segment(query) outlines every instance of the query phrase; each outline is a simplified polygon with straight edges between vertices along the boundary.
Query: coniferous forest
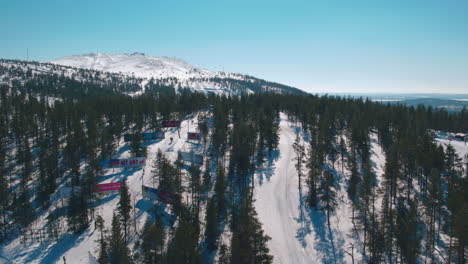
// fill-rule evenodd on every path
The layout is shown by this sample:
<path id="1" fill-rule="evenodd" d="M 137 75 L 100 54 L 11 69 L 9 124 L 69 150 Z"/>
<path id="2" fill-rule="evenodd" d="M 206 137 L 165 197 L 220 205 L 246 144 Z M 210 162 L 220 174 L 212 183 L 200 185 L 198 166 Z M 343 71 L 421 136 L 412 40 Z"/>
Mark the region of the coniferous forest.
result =
<path id="1" fill-rule="evenodd" d="M 280 124 L 282 116 L 297 127 L 297 137 L 294 143 L 294 164 L 307 209 L 322 212 L 327 227 L 343 198 L 338 196 L 337 174 L 345 176 L 345 192 L 352 212 L 345 221 L 352 223 L 352 234 L 358 242 L 349 253 L 354 263 L 466 263 L 468 258 L 468 176 L 462 158 L 451 145 L 443 145 L 436 142 L 436 131 L 468 133 L 468 111 L 452 112 L 422 106 L 412 107 L 396 104 L 384 104 L 361 99 L 313 95 L 291 91 L 280 93 L 262 92 L 232 96 L 196 93 L 186 88 L 168 84 L 150 84 L 144 94 L 131 96 L 127 94 L 140 89 L 135 80 L 88 70 L 77 71 L 74 76 L 61 73 L 45 74 L 30 71 L 20 66 L 1 66 L 0 75 L 16 76 L 0 83 L 0 242 L 4 245 L 16 239 L 21 241 L 20 247 L 27 247 L 32 243 L 60 243 L 64 237 L 79 236 L 93 229 L 97 235 L 96 248 L 87 249 L 101 263 L 272 263 L 274 258 L 268 244 L 271 238 L 264 230 L 255 206 L 256 172 L 261 168 L 265 168 L 278 152 L 281 132 Z M 99 163 L 113 158 L 123 145 L 123 136 L 130 133 L 135 136 L 125 145 L 133 157 L 144 157 L 153 164 L 146 172 L 152 179 L 145 179 L 159 190 L 174 194 L 170 202 L 152 201 L 142 209 L 140 197 L 124 180 L 120 189 L 106 196 L 93 190 L 106 169 Z M 182 120 L 198 117 L 199 147 L 204 150 L 203 163 L 184 161 L 180 154 L 175 161 L 164 151 L 150 152 L 142 133 L 149 131 L 160 132 L 165 131 L 161 121 Z M 383 175 L 378 177 L 372 157 L 371 141 L 375 138 L 385 155 Z M 114 204 L 111 220 L 105 220 L 97 207 L 108 202 Z M 144 223 L 137 226 L 136 221 L 145 211 L 149 214 Z M 71 191 L 67 198 L 58 198 L 65 186 Z"/>

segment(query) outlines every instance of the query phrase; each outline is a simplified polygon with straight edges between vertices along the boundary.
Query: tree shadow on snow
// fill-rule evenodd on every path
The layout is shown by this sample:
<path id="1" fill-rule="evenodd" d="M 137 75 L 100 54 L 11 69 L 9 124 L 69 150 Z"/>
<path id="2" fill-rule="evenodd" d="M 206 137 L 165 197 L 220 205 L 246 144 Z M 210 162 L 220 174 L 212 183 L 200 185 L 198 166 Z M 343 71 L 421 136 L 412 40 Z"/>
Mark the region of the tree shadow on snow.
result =
<path id="1" fill-rule="evenodd" d="M 274 173 L 276 167 L 275 166 L 275 161 L 279 160 L 280 155 L 280 151 L 278 150 L 274 150 L 269 153 L 266 157 L 267 159 L 264 165 L 255 170 L 258 175 L 258 181 L 259 185 L 263 185 L 263 180 L 270 181 L 270 180 Z M 257 164 L 258 167 L 261 164 Z"/>
<path id="2" fill-rule="evenodd" d="M 92 202 L 92 207 L 97 207 L 102 205 L 114 199 L 118 196 L 118 193 L 113 193 L 113 194 L 105 196 L 104 198 L 98 199 L 93 203 Z"/>
<path id="3" fill-rule="evenodd" d="M 326 213 L 316 209 L 308 207 L 306 202 L 307 196 L 299 189 L 299 197 L 300 201 L 299 208 L 300 217 L 295 220 L 302 225 L 297 231 L 296 237 L 303 247 L 306 248 L 307 244 L 305 237 L 311 233 L 313 228 L 315 235 L 315 242 L 314 247 L 322 256 L 321 263 L 344 263 L 344 240 L 339 236 L 336 237 L 334 233 L 337 231 L 328 226 Z M 325 165 L 324 168 L 334 174 L 336 180 L 335 184 L 338 193 L 341 188 L 339 183 L 343 180 L 343 176 Z"/>
<path id="4" fill-rule="evenodd" d="M 40 263 L 42 264 L 53 263 L 54 263 L 60 260 L 58 259 L 69 250 L 74 247 L 82 241 L 84 236 L 65 234 L 62 238 L 55 243 L 52 247 L 48 248 L 45 257 L 43 257 Z"/>
<path id="5" fill-rule="evenodd" d="M 151 145 L 154 144 L 158 143 L 162 141 L 162 139 L 156 139 L 158 140 L 153 140 L 143 141 L 141 144 L 141 146 L 145 146 L 146 147 Z"/>
<path id="6" fill-rule="evenodd" d="M 83 236 L 78 235 L 64 234 L 60 240 L 54 241 L 52 246 L 50 246 L 50 243 L 43 243 L 37 247 L 32 250 L 28 249 L 28 251 L 24 253 L 18 255 L 14 258 L 22 257 L 21 256 L 28 254 L 26 258 L 21 260 L 25 263 L 30 263 L 38 259 L 41 255 L 45 256 L 41 259 L 40 263 L 55 263 L 59 261 L 59 258 L 69 250 L 74 247 L 78 244 L 83 240 Z"/>
<path id="7" fill-rule="evenodd" d="M 322 263 L 344 263 L 344 250 L 343 252 L 344 241 L 339 240 L 335 242 L 335 240 L 332 228 L 328 226 L 327 222 L 326 213 L 313 209 L 309 210 L 309 215 L 313 225 L 315 233 L 315 248 L 318 252 L 322 254 Z"/>
<path id="8" fill-rule="evenodd" d="M 145 213 L 147 213 L 154 223 L 158 217 L 159 218 L 162 219 L 163 224 L 168 227 L 172 227 L 174 224 L 176 220 L 176 216 L 174 215 L 169 214 L 165 209 L 166 209 L 167 205 L 163 203 L 159 203 L 149 200 L 145 199 L 141 199 L 136 203 L 135 208 L 138 208 L 137 217 L 138 218 Z"/>
<path id="9" fill-rule="evenodd" d="M 116 177 L 117 181 L 121 181 L 125 180 L 130 176 L 139 171 L 143 169 L 141 168 L 134 168 L 132 169 L 123 169 L 119 175 L 118 176 L 120 177 Z"/>
<path id="10" fill-rule="evenodd" d="M 112 178 L 121 174 L 121 172 L 116 172 L 118 173 L 114 173 L 107 175 L 105 175 L 97 177 L 97 178 L 96 182 L 99 183 L 103 182 L 104 181 Z"/>
<path id="11" fill-rule="evenodd" d="M 307 243 L 305 239 L 306 236 L 311 233 L 311 220 L 306 217 L 306 213 L 305 204 L 306 197 L 303 196 L 302 189 L 300 189 L 299 192 L 299 217 L 294 219 L 302 226 L 297 230 L 296 235 L 296 237 L 301 244 L 303 248 L 307 248 Z"/>
<path id="12" fill-rule="evenodd" d="M 121 155 L 122 154 L 127 151 L 131 149 L 132 148 L 128 145 L 125 145 L 121 147 L 113 157 L 114 158 L 119 158 Z"/>

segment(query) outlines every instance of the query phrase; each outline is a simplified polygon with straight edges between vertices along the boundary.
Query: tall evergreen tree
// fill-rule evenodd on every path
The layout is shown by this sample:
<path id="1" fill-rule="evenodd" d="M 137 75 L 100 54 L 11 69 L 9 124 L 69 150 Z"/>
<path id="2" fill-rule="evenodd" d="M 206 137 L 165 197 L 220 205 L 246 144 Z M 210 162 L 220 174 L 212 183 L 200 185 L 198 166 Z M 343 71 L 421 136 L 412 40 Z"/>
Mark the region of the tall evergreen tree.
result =
<path id="1" fill-rule="evenodd" d="M 207 249 L 211 251 L 212 250 L 216 249 L 217 237 L 218 239 L 219 233 L 218 222 L 216 200 L 212 197 L 208 202 L 206 212 L 205 223 L 206 221 L 205 235 L 205 239 L 207 247 Z"/>
<path id="2" fill-rule="evenodd" d="M 109 257 L 110 263 L 115 264 L 127 264 L 132 262 L 129 255 L 129 249 L 128 249 L 123 236 L 122 233 L 119 217 L 115 213 L 112 218 L 111 235 L 109 241 Z"/>
<path id="3" fill-rule="evenodd" d="M 120 190 L 120 199 L 118 205 L 118 211 L 120 218 L 120 220 L 123 226 L 124 234 L 124 241 L 127 242 L 128 236 L 128 226 L 130 219 L 130 213 L 132 208 L 130 195 L 126 181 L 122 181 L 122 186 Z"/>
<path id="4" fill-rule="evenodd" d="M 161 219 L 159 217 L 154 224 L 148 219 L 143 228 L 142 233 L 142 244 L 143 262 L 148 264 L 159 263 L 163 263 L 163 252 L 165 236 L 164 233 L 164 226 Z"/>
<path id="5" fill-rule="evenodd" d="M 215 185 L 215 195 L 217 204 L 216 208 L 218 209 L 218 213 L 217 213 L 219 218 L 224 219 L 226 212 L 226 198 L 225 194 L 226 190 L 226 181 L 225 176 L 224 169 L 220 163 L 218 166 Z"/>
<path id="6" fill-rule="evenodd" d="M 104 230 L 105 228 L 105 223 L 103 218 L 99 215 L 98 215 L 95 220 L 95 225 L 96 229 L 98 229 L 100 233 L 99 244 L 99 250 L 98 263 L 101 264 L 105 264 L 109 263 L 107 249 L 107 243 Z"/>
<path id="7" fill-rule="evenodd" d="M 240 207 L 238 215 L 235 215 L 233 222 L 233 232 L 231 242 L 231 263 L 247 263 L 251 264 L 256 263 L 272 263 L 273 257 L 269 254 L 269 250 L 267 246 L 267 243 L 271 238 L 264 234 L 252 203 L 248 198 L 244 198 Z"/>
<path id="8" fill-rule="evenodd" d="M 330 225 L 330 214 L 333 212 L 337 205 L 337 202 L 335 182 L 333 173 L 327 170 L 324 171 L 324 176 L 321 182 L 319 195 L 321 204 L 321 209 L 325 211 L 327 216 L 327 221 L 329 227 Z"/>

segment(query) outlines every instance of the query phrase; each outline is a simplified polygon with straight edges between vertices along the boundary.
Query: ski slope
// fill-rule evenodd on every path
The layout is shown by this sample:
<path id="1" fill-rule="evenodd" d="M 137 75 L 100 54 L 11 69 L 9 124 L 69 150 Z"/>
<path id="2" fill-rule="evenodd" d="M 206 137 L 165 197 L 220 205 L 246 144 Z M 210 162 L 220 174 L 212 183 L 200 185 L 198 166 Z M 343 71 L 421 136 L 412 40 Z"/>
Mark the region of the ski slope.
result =
<path id="1" fill-rule="evenodd" d="M 299 239 L 297 237 L 302 227 L 300 216 L 300 202 L 298 188 L 298 179 L 293 160 L 295 154 L 292 145 L 296 136 L 294 129 L 286 119 L 286 115 L 281 115 L 279 149 L 279 157 L 268 170 L 260 172 L 257 176 L 259 183 L 255 190 L 255 205 L 257 212 L 266 234 L 271 237 L 269 244 L 270 251 L 274 257 L 274 263 L 311 263 L 311 260 L 316 259 L 318 254 L 314 248 L 314 235 L 310 233 Z"/>
<path id="2" fill-rule="evenodd" d="M 304 179 L 302 181 L 302 191 L 298 189 L 299 182 L 294 159 L 296 155 L 292 146 L 296 137 L 296 130 L 299 134 L 299 129 L 289 122 L 285 114 L 281 114 L 280 129 L 279 153 L 267 162 L 266 168 L 257 172 L 257 185 L 255 191 L 255 207 L 266 234 L 271 237 L 269 244 L 270 253 L 274 256 L 274 263 L 295 263 L 299 264 L 322 263 L 351 263 L 344 251 L 350 239 L 348 234 L 351 233 L 351 226 L 349 222 L 350 210 L 347 199 L 344 194 L 346 189 L 343 175 L 331 168 L 336 178 L 338 202 L 339 204 L 335 212 L 331 217 L 331 227 L 329 228 L 326 222 L 326 217 L 323 212 L 308 208 L 306 204 L 306 195 L 308 191 Z M 307 138 L 303 136 L 303 141 Z"/>
<path id="3" fill-rule="evenodd" d="M 288 120 L 286 114 L 281 114 L 280 129 L 279 153 L 272 155 L 263 169 L 258 170 L 256 174 L 255 207 L 266 234 L 271 237 L 269 244 L 270 253 L 274 256 L 274 263 L 279 264 L 294 263 L 300 264 L 323 263 L 353 263 L 351 256 L 353 254 L 355 262 L 363 258 L 360 254 L 362 246 L 361 238 L 353 232 L 351 201 L 347 197 L 347 170 L 341 171 L 341 165 L 339 161 L 334 165 L 327 163 L 323 168 L 329 170 L 334 174 L 336 187 L 338 205 L 330 218 L 331 226 L 328 227 L 325 213 L 319 210 L 311 209 L 306 205 L 306 197 L 308 190 L 304 179 L 302 179 L 302 194 L 298 189 L 299 182 L 295 165 L 296 154 L 292 146 L 298 133 L 303 133 Z M 385 156 L 381 148 L 377 143 L 375 135 L 372 135 L 372 159 L 375 173 L 380 182 L 385 164 Z M 301 135 L 303 144 L 308 147 L 308 135 Z"/>

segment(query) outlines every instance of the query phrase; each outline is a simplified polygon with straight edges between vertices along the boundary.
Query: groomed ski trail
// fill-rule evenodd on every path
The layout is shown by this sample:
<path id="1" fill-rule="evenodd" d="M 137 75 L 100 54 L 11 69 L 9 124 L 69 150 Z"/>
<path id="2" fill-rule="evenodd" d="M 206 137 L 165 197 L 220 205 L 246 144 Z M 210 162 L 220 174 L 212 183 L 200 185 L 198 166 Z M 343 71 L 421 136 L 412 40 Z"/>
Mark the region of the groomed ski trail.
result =
<path id="1" fill-rule="evenodd" d="M 298 187 L 298 178 L 293 159 L 296 155 L 292 146 L 296 137 L 296 133 L 287 118 L 286 114 L 281 114 L 280 129 L 279 152 L 279 156 L 277 160 L 273 162 L 273 167 L 268 168 L 273 171 L 270 174 L 261 172 L 257 175 L 258 183 L 255 189 L 255 205 L 259 218 L 262 223 L 265 233 L 272 238 L 269 242 L 270 254 L 274 255 L 274 263 L 287 264 L 285 263 L 306 264 L 320 262 L 320 258 L 314 248 L 314 233 L 309 231 L 304 236 L 299 238 L 303 228 L 300 218 L 300 203 Z"/>

